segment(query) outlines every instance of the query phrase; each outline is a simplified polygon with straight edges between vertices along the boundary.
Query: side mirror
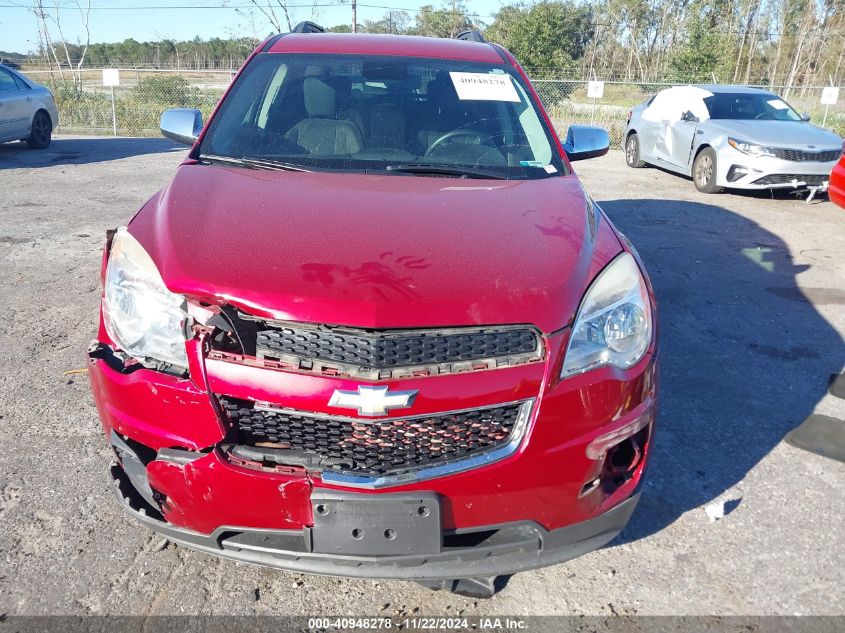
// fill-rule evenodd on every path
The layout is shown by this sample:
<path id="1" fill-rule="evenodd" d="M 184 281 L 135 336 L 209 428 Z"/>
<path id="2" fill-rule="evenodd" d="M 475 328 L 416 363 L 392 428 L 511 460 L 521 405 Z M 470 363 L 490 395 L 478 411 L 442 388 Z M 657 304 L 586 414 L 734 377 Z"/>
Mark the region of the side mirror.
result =
<path id="1" fill-rule="evenodd" d="M 163 136 L 182 144 L 193 145 L 197 139 L 203 127 L 202 115 L 200 111 L 195 109 L 179 108 L 166 110 L 161 116 L 160 123 L 160 130 Z"/>
<path id="2" fill-rule="evenodd" d="M 607 131 L 601 128 L 583 125 L 570 125 L 563 147 L 570 161 L 584 160 L 605 155 L 609 151 L 610 140 Z"/>
<path id="3" fill-rule="evenodd" d="M 807 122 L 808 122 L 811 120 L 811 116 L 810 114 L 806 112 L 801 114 L 801 120 Z"/>
<path id="4" fill-rule="evenodd" d="M 696 116 L 690 111 L 687 111 L 682 114 L 681 121 L 692 122 L 698 122 L 699 118 Z"/>

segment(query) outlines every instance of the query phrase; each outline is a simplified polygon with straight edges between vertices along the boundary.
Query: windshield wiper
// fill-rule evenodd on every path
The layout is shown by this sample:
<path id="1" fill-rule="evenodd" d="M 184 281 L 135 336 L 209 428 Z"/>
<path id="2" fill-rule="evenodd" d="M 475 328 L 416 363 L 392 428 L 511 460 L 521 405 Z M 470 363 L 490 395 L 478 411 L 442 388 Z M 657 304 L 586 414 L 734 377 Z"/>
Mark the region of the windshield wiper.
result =
<path id="1" fill-rule="evenodd" d="M 479 179 L 486 179 L 507 180 L 506 176 L 494 172 L 457 166 L 428 164 L 422 163 L 408 163 L 402 164 L 387 165 L 384 170 L 395 172 L 424 175 L 440 175 Z"/>
<path id="2" fill-rule="evenodd" d="M 199 160 L 211 163 L 219 163 L 233 165 L 253 169 L 260 169 L 286 171 L 308 172 L 310 170 L 302 166 L 287 162 L 256 158 L 248 157 L 244 157 L 240 158 L 216 155 L 209 155 L 201 154 Z"/>

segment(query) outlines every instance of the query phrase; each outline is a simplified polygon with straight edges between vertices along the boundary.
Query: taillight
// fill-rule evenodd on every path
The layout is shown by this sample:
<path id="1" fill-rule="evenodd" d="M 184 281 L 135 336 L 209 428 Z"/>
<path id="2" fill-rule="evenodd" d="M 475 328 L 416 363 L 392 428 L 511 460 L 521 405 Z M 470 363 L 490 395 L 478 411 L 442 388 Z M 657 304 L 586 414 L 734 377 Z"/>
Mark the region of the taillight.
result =
<path id="1" fill-rule="evenodd" d="M 627 122 L 631 122 L 630 121 L 632 117 L 632 110 L 629 110 L 627 114 Z"/>

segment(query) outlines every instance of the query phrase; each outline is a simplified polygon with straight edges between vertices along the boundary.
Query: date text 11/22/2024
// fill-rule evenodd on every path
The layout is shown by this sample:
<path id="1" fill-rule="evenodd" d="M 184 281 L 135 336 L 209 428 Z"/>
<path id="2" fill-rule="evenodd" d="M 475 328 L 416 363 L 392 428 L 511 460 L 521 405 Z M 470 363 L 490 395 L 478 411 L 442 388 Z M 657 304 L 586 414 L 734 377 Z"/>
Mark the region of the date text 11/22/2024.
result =
<path id="1" fill-rule="evenodd" d="M 502 617 L 454 617 L 416 616 L 397 619 L 386 617 L 364 617 L 308 618 L 308 630 L 389 630 L 394 628 L 404 630 L 470 630 L 518 631 L 526 629 L 528 625 L 526 621 L 520 618 Z"/>

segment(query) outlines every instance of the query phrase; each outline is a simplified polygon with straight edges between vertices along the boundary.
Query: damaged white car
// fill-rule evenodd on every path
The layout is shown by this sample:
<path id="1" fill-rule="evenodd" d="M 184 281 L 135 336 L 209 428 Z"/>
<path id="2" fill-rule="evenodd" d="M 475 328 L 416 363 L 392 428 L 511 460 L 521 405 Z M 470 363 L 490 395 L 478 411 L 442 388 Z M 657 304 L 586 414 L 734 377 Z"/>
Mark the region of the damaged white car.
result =
<path id="1" fill-rule="evenodd" d="M 723 188 L 750 189 L 788 188 L 809 190 L 812 197 L 817 191 L 826 191 L 830 172 L 843 152 L 843 140 L 835 134 L 810 124 L 808 115 L 800 115 L 780 97 L 762 90 L 739 86 L 678 86 L 665 89 L 629 112 L 624 142 L 626 161 L 631 168 L 650 164 L 691 177 L 700 192 L 714 193 Z"/>

